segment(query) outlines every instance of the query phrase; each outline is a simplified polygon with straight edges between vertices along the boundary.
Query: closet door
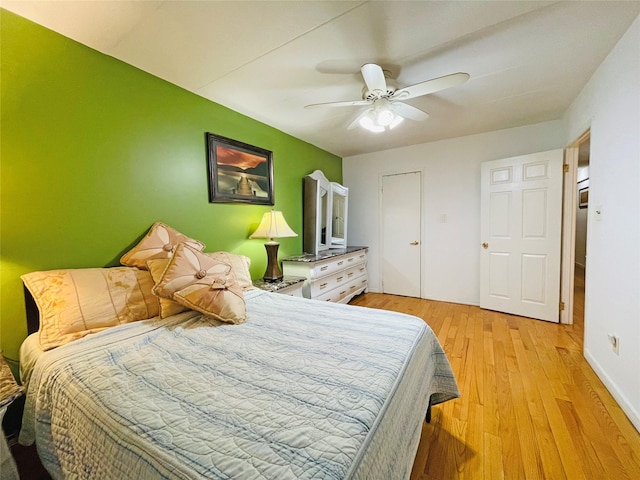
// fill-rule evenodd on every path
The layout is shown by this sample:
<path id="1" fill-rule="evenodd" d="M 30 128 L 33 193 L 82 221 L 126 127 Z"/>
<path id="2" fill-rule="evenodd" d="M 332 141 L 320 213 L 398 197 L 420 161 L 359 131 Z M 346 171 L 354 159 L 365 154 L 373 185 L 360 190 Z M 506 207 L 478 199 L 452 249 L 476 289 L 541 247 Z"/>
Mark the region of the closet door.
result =
<path id="1" fill-rule="evenodd" d="M 421 231 L 421 212 L 422 198 L 421 171 L 382 176 L 382 203 L 381 207 L 382 217 L 382 257 L 381 261 L 382 279 L 382 292 L 386 293 L 421 298 Z"/>

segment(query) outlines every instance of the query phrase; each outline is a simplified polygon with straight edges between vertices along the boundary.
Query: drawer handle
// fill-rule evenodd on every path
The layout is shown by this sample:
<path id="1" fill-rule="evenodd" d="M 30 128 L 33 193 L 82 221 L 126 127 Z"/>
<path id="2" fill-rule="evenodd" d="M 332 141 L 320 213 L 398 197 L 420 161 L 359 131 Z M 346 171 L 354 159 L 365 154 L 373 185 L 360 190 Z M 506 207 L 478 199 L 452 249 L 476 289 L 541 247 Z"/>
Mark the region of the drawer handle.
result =
<path id="1" fill-rule="evenodd" d="M 358 287 L 355 285 L 353 285 L 349 288 L 352 290 L 356 289 Z"/>
<path id="2" fill-rule="evenodd" d="M 339 282 L 343 280 L 343 276 L 340 276 L 339 278 L 338 276 L 336 280 Z"/>
<path id="3" fill-rule="evenodd" d="M 354 272 L 351 272 L 347 273 L 347 276 L 350 277 L 354 274 Z"/>
<path id="4" fill-rule="evenodd" d="M 350 258 L 346 261 L 351 262 L 355 259 L 354 258 Z"/>
<path id="5" fill-rule="evenodd" d="M 327 284 L 328 283 L 324 283 L 320 285 L 320 289 L 322 289 L 326 288 Z"/>
<path id="6" fill-rule="evenodd" d="M 325 271 L 328 267 L 328 265 L 326 266 L 324 266 L 320 268 L 321 271 Z"/>
<path id="7" fill-rule="evenodd" d="M 337 263 L 338 266 L 342 265 L 344 262 L 345 261 L 341 261 Z"/>
<path id="8" fill-rule="evenodd" d="M 361 269 L 360 267 L 360 272 L 362 272 L 366 269 L 363 267 Z"/>
<path id="9" fill-rule="evenodd" d="M 361 281 L 361 284 L 365 284 L 367 281 L 368 280 L 364 279 Z"/>
<path id="10" fill-rule="evenodd" d="M 347 291 L 341 291 L 339 295 L 344 295 L 346 292 Z"/>

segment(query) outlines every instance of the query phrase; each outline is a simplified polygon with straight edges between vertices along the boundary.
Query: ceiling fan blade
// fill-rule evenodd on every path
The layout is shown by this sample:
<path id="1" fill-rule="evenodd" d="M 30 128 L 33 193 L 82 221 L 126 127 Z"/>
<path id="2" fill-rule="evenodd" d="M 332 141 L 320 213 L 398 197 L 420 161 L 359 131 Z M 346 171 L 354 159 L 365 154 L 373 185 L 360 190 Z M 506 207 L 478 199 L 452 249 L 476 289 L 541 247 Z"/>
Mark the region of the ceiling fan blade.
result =
<path id="1" fill-rule="evenodd" d="M 380 95 L 386 94 L 387 88 L 384 72 L 380 66 L 376 64 L 365 64 L 360 69 L 368 90 L 373 93 L 379 92 Z"/>
<path id="2" fill-rule="evenodd" d="M 429 94 L 465 83 L 470 78 L 470 74 L 460 72 L 425 81 L 414 85 L 402 88 L 393 93 L 392 99 L 403 100 Z"/>
<path id="3" fill-rule="evenodd" d="M 322 103 L 306 105 L 304 108 L 332 107 L 358 106 L 369 105 L 373 102 L 369 100 L 358 100 L 356 101 L 348 101 L 334 102 Z"/>
<path id="4" fill-rule="evenodd" d="M 395 113 L 404 118 L 413 120 L 418 121 L 422 121 L 426 120 L 429 116 L 429 114 L 417 108 L 407 104 L 400 102 L 394 102 L 390 104 Z"/>

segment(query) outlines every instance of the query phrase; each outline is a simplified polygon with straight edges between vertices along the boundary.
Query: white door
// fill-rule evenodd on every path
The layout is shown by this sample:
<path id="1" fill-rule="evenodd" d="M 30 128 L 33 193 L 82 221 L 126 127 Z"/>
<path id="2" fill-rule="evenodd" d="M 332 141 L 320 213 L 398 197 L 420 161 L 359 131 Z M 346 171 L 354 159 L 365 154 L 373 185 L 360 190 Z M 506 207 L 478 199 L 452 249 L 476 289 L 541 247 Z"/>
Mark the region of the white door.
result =
<path id="1" fill-rule="evenodd" d="M 563 149 L 481 163 L 481 250 L 480 306 L 484 308 L 537 319 L 559 322 L 559 313 Z"/>
<path id="2" fill-rule="evenodd" d="M 421 172 L 416 172 L 391 175 L 386 175 L 382 177 L 382 280 L 382 292 L 386 293 L 420 298 L 421 288 Z"/>

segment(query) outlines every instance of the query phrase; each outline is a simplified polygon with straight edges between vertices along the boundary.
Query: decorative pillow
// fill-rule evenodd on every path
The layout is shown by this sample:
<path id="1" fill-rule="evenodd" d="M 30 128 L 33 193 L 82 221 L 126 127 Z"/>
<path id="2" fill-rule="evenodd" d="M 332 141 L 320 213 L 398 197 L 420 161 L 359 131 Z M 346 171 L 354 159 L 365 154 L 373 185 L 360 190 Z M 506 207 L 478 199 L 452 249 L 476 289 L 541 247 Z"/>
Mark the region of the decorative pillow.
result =
<path id="1" fill-rule="evenodd" d="M 116 267 L 41 271 L 20 276 L 31 294 L 40 310 L 39 342 L 42 349 L 47 350 L 112 326 L 155 317 L 159 312 L 158 302 L 152 293 L 153 281 L 149 272 L 129 267 Z"/>
<path id="2" fill-rule="evenodd" d="M 206 247 L 203 243 L 197 240 L 190 238 L 170 227 L 160 222 L 156 222 L 142 240 L 134 247 L 122 256 L 121 260 L 121 264 L 129 266 L 134 266 L 143 269 L 147 269 L 146 261 L 159 258 L 170 258 L 173 254 L 178 244 L 184 242 L 197 250 L 201 251 Z"/>
<path id="3" fill-rule="evenodd" d="M 249 268 L 250 268 L 251 260 L 247 256 L 220 251 L 219 252 L 209 253 L 205 254 L 222 262 L 231 264 L 233 274 L 239 286 L 243 289 L 253 288 L 253 286 Z"/>
<path id="4" fill-rule="evenodd" d="M 236 324 L 245 322 L 246 318 L 246 306 L 242 292 L 242 290 L 231 276 L 222 275 L 212 278 L 212 283 L 205 283 L 197 282 L 181 290 L 177 291 L 174 295 L 174 299 L 193 310 L 195 310 L 224 322 Z"/>
<path id="5" fill-rule="evenodd" d="M 180 243 L 177 248 L 174 255 L 170 260 L 159 283 L 154 286 L 153 291 L 158 296 L 171 299 L 188 307 L 222 321 L 236 324 L 244 322 L 246 318 L 246 307 L 242 290 L 231 272 L 231 265 L 211 256 L 204 254 L 185 243 Z"/>
<path id="6" fill-rule="evenodd" d="M 17 384 L 11 371 L 4 358 L 0 350 L 0 411 L 10 404 L 24 392 L 24 387 Z"/>
<path id="7" fill-rule="evenodd" d="M 156 297 L 159 302 L 159 313 L 161 318 L 165 318 L 182 312 L 189 309 L 188 308 L 172 300 L 160 297 Z M 150 273 L 155 284 L 161 281 L 165 269 L 169 262 L 168 258 L 164 259 L 154 259 L 147 261 L 147 266 Z"/>

